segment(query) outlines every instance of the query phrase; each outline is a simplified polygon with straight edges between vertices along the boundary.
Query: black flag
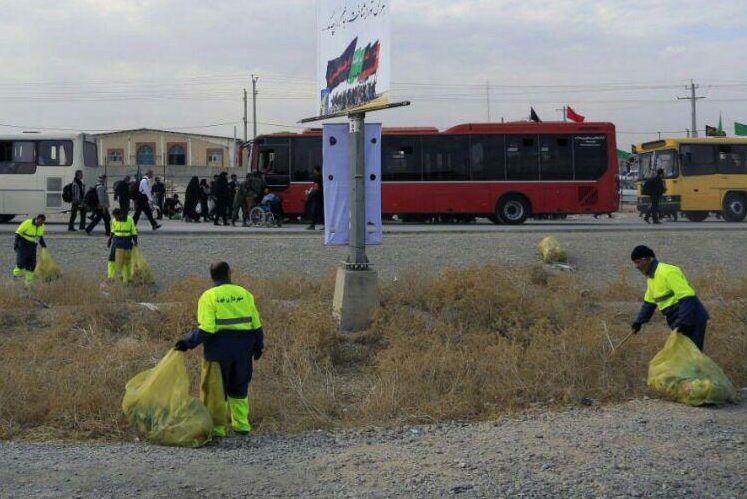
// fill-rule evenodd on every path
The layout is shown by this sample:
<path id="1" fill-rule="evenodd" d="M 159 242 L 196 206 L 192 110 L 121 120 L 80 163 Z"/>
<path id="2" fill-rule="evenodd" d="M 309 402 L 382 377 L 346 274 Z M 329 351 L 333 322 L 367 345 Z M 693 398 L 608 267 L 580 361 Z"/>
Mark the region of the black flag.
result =
<path id="1" fill-rule="evenodd" d="M 720 131 L 718 128 L 706 125 L 705 130 L 706 136 L 721 137 L 725 137 L 726 135 L 725 131 Z"/>
<path id="2" fill-rule="evenodd" d="M 533 108 L 534 107 L 531 107 L 530 120 L 537 123 L 541 122 L 541 120 Z"/>

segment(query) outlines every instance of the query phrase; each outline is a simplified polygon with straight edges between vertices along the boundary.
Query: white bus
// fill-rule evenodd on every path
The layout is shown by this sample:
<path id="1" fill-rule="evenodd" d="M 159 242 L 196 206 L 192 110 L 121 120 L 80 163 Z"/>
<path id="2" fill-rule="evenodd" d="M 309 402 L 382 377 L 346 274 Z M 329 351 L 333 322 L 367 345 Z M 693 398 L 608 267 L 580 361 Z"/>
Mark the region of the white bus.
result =
<path id="1" fill-rule="evenodd" d="M 83 170 L 83 182 L 88 186 L 94 186 L 98 173 L 98 159 L 96 142 L 93 136 L 82 134 L 23 133 L 12 135 L 0 135 L 0 222 L 8 222 L 18 215 L 29 215 L 57 213 L 70 210 L 70 204 L 63 201 L 62 194 L 64 186 L 72 181 L 76 170 Z"/>

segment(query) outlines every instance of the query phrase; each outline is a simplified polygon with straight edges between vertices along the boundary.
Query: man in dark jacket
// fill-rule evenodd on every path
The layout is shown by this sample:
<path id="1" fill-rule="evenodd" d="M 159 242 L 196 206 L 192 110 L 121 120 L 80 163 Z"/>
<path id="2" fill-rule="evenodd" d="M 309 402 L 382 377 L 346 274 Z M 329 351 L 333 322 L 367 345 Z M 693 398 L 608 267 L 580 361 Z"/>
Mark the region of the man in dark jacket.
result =
<path id="1" fill-rule="evenodd" d="M 305 210 L 307 216 L 310 220 L 310 225 L 305 229 L 310 230 L 314 230 L 317 224 L 324 224 L 324 210 L 323 187 L 323 179 L 321 169 L 318 165 L 315 165 L 311 176 L 312 186 L 308 194 Z"/>
<path id="2" fill-rule="evenodd" d="M 114 189 L 114 200 L 119 202 L 119 207 L 126 215 L 129 211 L 130 207 L 130 182 L 131 180 L 129 176 L 125 176 L 121 181 L 117 182 Z"/>
<path id="3" fill-rule="evenodd" d="M 90 235 L 97 224 L 103 219 L 104 220 L 106 236 L 110 236 L 110 232 L 111 218 L 109 212 L 109 208 L 110 206 L 106 183 L 106 175 L 102 175 L 98 177 L 98 182 L 95 187 L 97 199 L 97 205 L 94 211 L 94 216 L 86 229 L 86 233 Z"/>
<path id="4" fill-rule="evenodd" d="M 82 181 L 83 174 L 82 170 L 76 170 L 73 182 L 72 183 L 72 194 L 73 194 L 71 211 L 68 226 L 68 231 L 77 231 L 74 227 L 77 213 L 80 212 L 80 230 L 85 230 L 86 210 L 84 201 L 85 191 L 85 186 Z"/>
<path id="5" fill-rule="evenodd" d="M 647 180 L 644 184 L 644 194 L 647 194 L 650 198 L 649 208 L 644 217 L 645 223 L 650 223 L 648 218 L 653 218 L 653 224 L 660 224 L 660 212 L 659 207 L 660 199 L 666 191 L 666 189 L 663 177 L 663 170 L 658 168 L 656 176 Z"/>
<path id="6" fill-rule="evenodd" d="M 219 225 L 219 219 L 223 218 L 223 225 L 228 226 L 228 210 L 232 203 L 231 202 L 227 173 L 222 171 L 214 183 L 215 187 L 213 193 L 216 200 L 215 218 L 214 225 Z"/>
<path id="7" fill-rule="evenodd" d="M 152 193 L 153 197 L 154 205 L 158 207 L 157 219 L 163 219 L 164 203 L 166 192 L 165 185 L 161 181 L 159 177 L 156 177 L 152 186 Z"/>

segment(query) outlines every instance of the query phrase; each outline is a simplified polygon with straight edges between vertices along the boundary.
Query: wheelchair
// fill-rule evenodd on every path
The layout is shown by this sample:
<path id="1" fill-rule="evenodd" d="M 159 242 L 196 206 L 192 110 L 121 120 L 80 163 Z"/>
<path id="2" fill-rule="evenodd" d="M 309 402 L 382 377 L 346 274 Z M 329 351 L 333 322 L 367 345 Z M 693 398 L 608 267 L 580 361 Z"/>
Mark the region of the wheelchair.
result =
<path id="1" fill-rule="evenodd" d="M 251 226 L 268 228 L 276 225 L 275 217 L 269 205 L 259 205 L 251 209 L 249 213 L 249 222 Z"/>

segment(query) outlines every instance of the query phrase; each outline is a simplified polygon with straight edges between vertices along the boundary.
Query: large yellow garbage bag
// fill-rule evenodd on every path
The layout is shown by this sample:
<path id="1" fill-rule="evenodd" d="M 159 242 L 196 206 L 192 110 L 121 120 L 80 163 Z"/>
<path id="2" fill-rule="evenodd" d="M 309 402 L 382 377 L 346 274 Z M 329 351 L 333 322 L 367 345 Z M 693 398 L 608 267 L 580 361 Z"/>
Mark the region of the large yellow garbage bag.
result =
<path id="1" fill-rule="evenodd" d="M 131 281 L 136 284 L 147 285 L 153 284 L 154 281 L 151 272 L 150 268 L 142 252 L 137 245 L 131 251 L 130 272 L 131 270 Z"/>
<path id="2" fill-rule="evenodd" d="M 207 408 L 196 398 L 189 395 L 189 381 L 184 361 L 184 353 L 172 349 L 155 367 L 139 373 L 126 384 L 122 408 L 130 424 L 146 439 L 152 442 L 164 445 L 197 448 L 210 441 L 213 427 L 213 422 Z"/>
<path id="3" fill-rule="evenodd" d="M 202 359 L 201 377 L 200 400 L 207 408 L 210 414 L 215 427 L 226 427 L 229 421 L 227 403 L 223 385 L 222 376 L 219 363 L 209 361 Z"/>
<path id="4" fill-rule="evenodd" d="M 58 279 L 61 274 L 61 270 L 51 256 L 47 248 L 41 248 L 34 272 L 35 277 L 44 281 L 49 282 Z"/>
<path id="5" fill-rule="evenodd" d="M 698 406 L 706 404 L 720 404 L 736 401 L 736 390 L 731 382 L 719 366 L 707 356 L 701 352 L 689 338 L 676 331 L 672 331 L 667 340 L 665 345 L 650 362 L 647 382 L 651 389 L 675 401 L 694 406 Z"/>
<path id="6" fill-rule="evenodd" d="M 544 262 L 546 263 L 563 262 L 567 262 L 567 254 L 557 239 L 552 236 L 548 236 L 542 239 L 538 245 L 538 250 L 541 255 Z"/>

